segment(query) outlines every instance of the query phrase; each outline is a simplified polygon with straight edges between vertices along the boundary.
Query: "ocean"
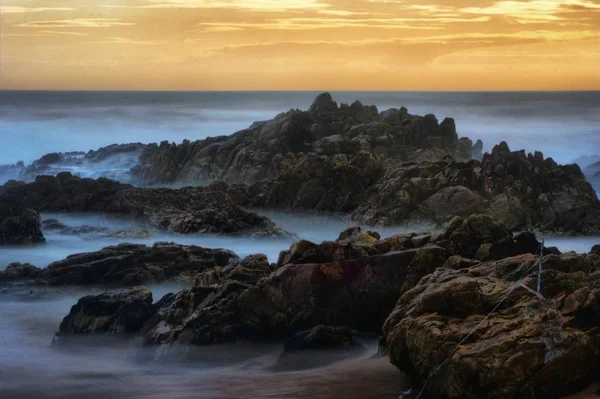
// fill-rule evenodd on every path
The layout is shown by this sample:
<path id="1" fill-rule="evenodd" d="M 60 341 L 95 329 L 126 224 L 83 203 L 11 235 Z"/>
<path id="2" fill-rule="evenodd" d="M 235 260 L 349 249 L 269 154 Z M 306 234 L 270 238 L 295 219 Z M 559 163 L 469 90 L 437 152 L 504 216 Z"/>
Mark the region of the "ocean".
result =
<path id="1" fill-rule="evenodd" d="M 247 127 L 255 121 L 269 119 L 281 112 L 294 108 L 307 109 L 319 92 L 66 92 L 0 91 L 0 165 L 23 161 L 28 163 L 49 152 L 84 151 L 115 143 L 172 141 L 178 143 L 185 139 L 195 140 L 213 136 L 230 134 Z M 406 106 L 410 113 L 422 115 L 432 113 L 441 121 L 445 117 L 455 117 L 458 133 L 473 140 L 482 139 L 486 151 L 504 139 L 512 149 L 538 150 L 562 164 L 571 163 L 578 157 L 600 154 L 600 92 L 332 92 L 335 101 L 349 103 L 358 100 L 365 104 L 375 104 L 380 111 L 393 107 Z"/>

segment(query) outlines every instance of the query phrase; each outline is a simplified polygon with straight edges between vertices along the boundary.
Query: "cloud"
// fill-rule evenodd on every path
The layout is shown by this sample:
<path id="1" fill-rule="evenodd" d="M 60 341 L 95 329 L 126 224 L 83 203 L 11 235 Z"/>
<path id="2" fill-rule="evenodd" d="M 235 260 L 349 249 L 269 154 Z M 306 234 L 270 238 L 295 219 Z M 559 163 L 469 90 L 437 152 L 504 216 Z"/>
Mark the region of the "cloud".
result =
<path id="1" fill-rule="evenodd" d="M 559 14 L 573 10 L 573 6 L 577 9 L 600 9 L 600 4 L 584 0 L 539 0 L 521 1 L 505 0 L 494 2 L 491 6 L 481 7 L 471 7 L 461 8 L 460 11 L 467 14 L 490 15 L 496 15 L 511 19 L 519 23 L 550 23 L 565 20 L 565 17 Z"/>
<path id="2" fill-rule="evenodd" d="M 10 6 L 4 6 L 0 5 L 0 14 L 6 14 L 29 13 L 43 12 L 60 11 L 71 11 L 76 10 L 72 8 L 60 7 L 32 7 Z"/>
<path id="3" fill-rule="evenodd" d="M 407 29 L 420 30 L 441 29 L 443 24 L 456 23 L 487 22 L 490 18 L 486 16 L 474 17 L 448 16 L 431 16 L 433 17 L 375 18 L 338 18 L 316 17 L 292 18 L 277 18 L 271 19 L 266 22 L 248 23 L 250 22 L 204 22 L 198 24 L 200 31 L 215 31 L 215 28 L 226 30 L 256 29 L 267 30 L 306 30 L 340 28 L 359 28 L 382 29 Z"/>
<path id="4" fill-rule="evenodd" d="M 89 33 L 79 32 L 57 31 L 41 31 L 40 33 L 48 35 L 56 35 L 75 36 L 90 36 L 90 34 Z"/>
<path id="5" fill-rule="evenodd" d="M 93 44 L 121 44 L 130 45 L 147 46 L 151 46 L 163 44 L 167 42 L 160 40 L 162 41 L 142 40 L 138 40 L 122 37 L 111 37 L 104 40 L 90 41 L 86 43 Z"/>
<path id="6" fill-rule="evenodd" d="M 187 9 L 216 9 L 220 8 L 227 9 L 238 9 L 256 11 L 269 11 L 274 12 L 279 11 L 302 10 L 315 10 L 329 7 L 329 4 L 320 2 L 319 0 L 146 0 L 146 4 L 142 4 L 134 6 L 110 5 L 104 5 L 104 7 L 119 8 L 125 7 L 134 8 L 164 8 Z"/>
<path id="7" fill-rule="evenodd" d="M 36 28 L 108 28 L 118 26 L 126 26 L 135 25 L 134 23 L 128 22 L 121 22 L 121 19 L 99 18 L 80 18 L 76 19 L 59 20 L 49 21 L 31 21 L 18 25 L 19 27 Z"/>

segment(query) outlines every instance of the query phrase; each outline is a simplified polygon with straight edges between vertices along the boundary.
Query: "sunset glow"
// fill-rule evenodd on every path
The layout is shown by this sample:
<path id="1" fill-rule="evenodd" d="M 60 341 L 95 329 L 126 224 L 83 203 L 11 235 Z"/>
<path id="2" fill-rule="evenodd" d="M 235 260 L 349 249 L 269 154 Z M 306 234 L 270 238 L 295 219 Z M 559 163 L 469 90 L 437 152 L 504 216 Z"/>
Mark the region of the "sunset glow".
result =
<path id="1" fill-rule="evenodd" d="M 450 2 L 439 0 L 125 0 L 2 0 L 1 57 L 1 89 L 160 90 L 561 90 L 600 90 L 600 0 L 461 0 Z"/>

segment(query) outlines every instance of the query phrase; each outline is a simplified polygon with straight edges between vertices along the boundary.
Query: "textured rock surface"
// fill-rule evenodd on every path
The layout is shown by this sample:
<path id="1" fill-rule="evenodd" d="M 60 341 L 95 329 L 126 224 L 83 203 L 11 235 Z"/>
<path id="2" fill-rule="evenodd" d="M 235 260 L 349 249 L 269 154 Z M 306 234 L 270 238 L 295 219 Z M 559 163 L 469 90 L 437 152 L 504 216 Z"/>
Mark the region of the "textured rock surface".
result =
<path id="1" fill-rule="evenodd" d="M 232 251 L 216 249 L 209 249 L 193 246 L 185 246 L 169 243 L 157 243 L 150 247 L 136 244 L 122 244 L 105 248 L 99 251 L 72 255 L 63 260 L 52 263 L 37 275 L 37 279 L 50 285 L 113 285 L 122 286 L 161 282 L 173 279 L 184 278 L 191 279 L 196 275 L 204 271 L 218 266 L 225 267 L 231 262 L 239 259 Z"/>
<path id="2" fill-rule="evenodd" d="M 529 287 L 535 287 L 537 257 L 528 255 L 477 264 L 470 268 L 453 271 L 440 269 L 422 279 L 416 286 L 401 297 L 384 327 L 392 363 L 411 376 L 416 386 L 421 386 L 430 374 L 449 356 L 449 360 L 428 382 L 425 393 L 432 398 L 557 398 L 576 391 L 596 378 L 598 371 L 598 339 L 600 299 L 599 278 L 600 256 L 570 254 L 544 256 L 544 270 L 542 274 L 542 291 L 547 300 L 541 301 L 514 283 L 522 278 Z M 456 347 L 475 327 L 479 327 L 462 345 Z M 497 306 L 496 311 L 481 325 L 482 319 Z"/>
<path id="3" fill-rule="evenodd" d="M 147 319 L 152 315 L 153 309 L 152 304 L 153 300 L 151 291 L 145 287 L 134 287 L 117 294 L 107 293 L 95 296 L 87 296 L 82 298 L 71 308 L 70 313 L 62 320 L 57 336 L 72 335 L 84 335 L 106 333 L 118 334 L 123 333 L 133 333 L 139 330 Z"/>
<path id="4" fill-rule="evenodd" d="M 470 160 L 472 143 L 468 139 L 459 142 L 454 122 L 450 117 L 439 123 L 433 115 L 417 116 L 408 114 L 406 108 L 392 109 L 379 113 L 375 106 L 366 106 L 358 102 L 338 106 L 328 93 L 322 93 L 314 102 L 307 111 L 293 110 L 280 114 L 271 120 L 257 123 L 246 129 L 229 136 L 217 137 L 194 142 L 186 141 L 179 145 L 164 142 L 159 145 L 149 145 L 140 158 L 140 165 L 133 170 L 137 179 L 148 184 L 183 183 L 193 183 L 220 180 L 231 182 L 252 183 L 277 177 L 282 173 L 289 179 L 300 170 L 331 173 L 329 178 L 355 174 L 368 181 L 370 171 L 354 170 L 355 158 L 365 156 L 377 159 L 395 159 L 405 161 L 438 160 L 448 155 Z M 309 190 L 312 183 L 305 177 L 304 190 Z M 302 163 L 318 161 L 321 166 L 313 167 Z M 327 171 L 333 165 L 341 167 L 337 172 Z"/>

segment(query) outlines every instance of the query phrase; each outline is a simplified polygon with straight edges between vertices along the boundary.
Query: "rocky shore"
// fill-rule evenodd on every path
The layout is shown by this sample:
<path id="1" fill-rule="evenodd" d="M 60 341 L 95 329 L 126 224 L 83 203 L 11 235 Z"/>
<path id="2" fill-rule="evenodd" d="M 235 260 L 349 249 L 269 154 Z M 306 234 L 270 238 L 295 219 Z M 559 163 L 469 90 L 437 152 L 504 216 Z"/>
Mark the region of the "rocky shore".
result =
<path id="1" fill-rule="evenodd" d="M 459 137 L 453 119 L 411 115 L 405 107 L 383 111 L 358 103 L 339 105 L 325 92 L 306 111 L 292 110 L 233 134 L 194 142 L 120 145 L 84 153 L 50 154 L 28 166 L 3 167 L 6 173 L 18 174 L 23 181 L 12 180 L 0 187 L 0 246 L 44 243 L 43 231 L 92 238 L 146 238 L 154 231 L 189 234 L 241 235 L 254 238 L 294 238 L 295 242 L 272 263 L 260 250 L 261 241 L 256 239 L 256 254 L 243 257 L 229 250 L 165 242 L 148 245 L 124 243 L 70 256 L 41 268 L 28 263 L 12 263 L 0 272 L 0 289 L 94 287 L 108 292 L 81 297 L 64 318 L 52 343 L 65 348 L 80 337 L 105 335 L 150 348 L 247 342 L 282 341 L 286 355 L 315 350 L 338 352 L 365 351 L 364 341 L 380 340 L 380 351 L 410 379 L 413 389 L 435 399 L 482 398 L 555 398 L 574 393 L 597 380 L 600 369 L 600 246 L 583 255 L 543 246 L 531 229 L 567 235 L 600 235 L 600 202 L 590 182 L 597 173 L 593 162 L 584 171 L 577 165 L 560 165 L 538 152 L 511 151 L 504 141 L 484 155 L 482 142 Z M 298 238 L 263 216 L 245 208 L 341 213 L 351 220 L 374 228 L 353 227 L 341 232 L 336 240 L 318 243 Z M 41 221 L 40 212 L 87 212 L 128 216 L 138 222 L 135 228 L 119 230 L 95 226 L 70 227 L 55 219 Z M 413 221 L 432 221 L 440 228 L 382 237 L 376 228 L 401 225 Z M 114 174 L 93 179 L 76 176 L 68 168 L 106 163 L 119 165 Z M 150 284 L 186 281 L 186 289 L 154 298 Z"/>

